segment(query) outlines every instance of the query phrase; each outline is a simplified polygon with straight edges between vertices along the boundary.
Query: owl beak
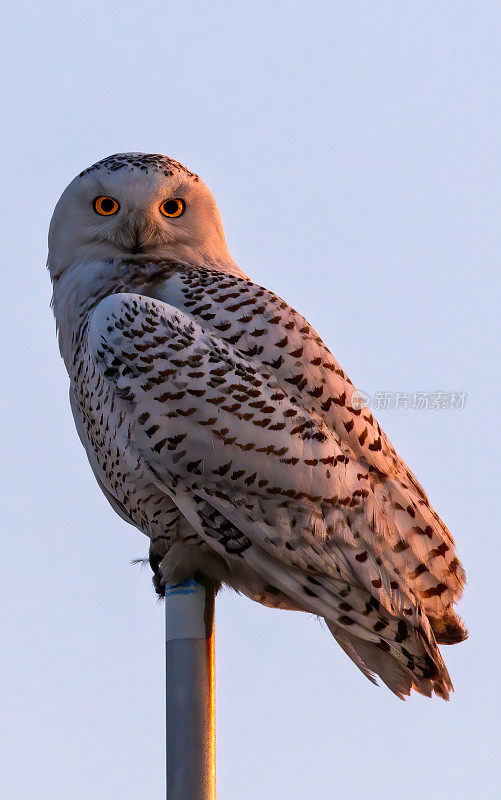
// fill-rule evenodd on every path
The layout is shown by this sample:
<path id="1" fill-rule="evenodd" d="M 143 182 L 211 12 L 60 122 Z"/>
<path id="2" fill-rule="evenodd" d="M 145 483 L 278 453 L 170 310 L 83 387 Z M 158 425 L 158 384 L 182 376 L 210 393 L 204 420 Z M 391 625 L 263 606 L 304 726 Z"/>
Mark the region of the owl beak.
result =
<path id="1" fill-rule="evenodd" d="M 117 229 L 114 236 L 117 246 L 128 253 L 134 255 L 143 253 L 158 243 L 159 235 L 157 224 L 150 216 L 143 212 L 133 211 Z"/>
<path id="2" fill-rule="evenodd" d="M 131 253 L 136 254 L 143 252 L 143 244 L 139 229 L 135 228 L 133 232 L 134 236 L 134 243 L 130 250 Z"/>

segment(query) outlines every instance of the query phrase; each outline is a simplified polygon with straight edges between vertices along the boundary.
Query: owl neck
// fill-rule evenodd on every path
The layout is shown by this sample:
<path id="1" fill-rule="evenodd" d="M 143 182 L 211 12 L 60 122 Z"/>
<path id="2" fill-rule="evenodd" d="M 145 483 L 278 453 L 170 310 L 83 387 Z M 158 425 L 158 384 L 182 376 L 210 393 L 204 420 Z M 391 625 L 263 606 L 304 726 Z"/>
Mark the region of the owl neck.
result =
<path id="1" fill-rule="evenodd" d="M 72 374 L 79 350 L 87 329 L 88 322 L 95 307 L 104 297 L 121 292 L 140 292 L 145 285 L 169 278 L 172 274 L 195 269 L 208 269 L 235 275 L 243 278 L 247 277 L 231 259 L 222 263 L 213 262 L 196 264 L 179 260 L 173 261 L 163 258 L 132 257 L 124 259 L 111 259 L 92 262 L 76 262 L 68 268 L 59 276 L 53 279 L 53 289 L 52 304 L 56 321 L 60 351 L 70 375 Z"/>

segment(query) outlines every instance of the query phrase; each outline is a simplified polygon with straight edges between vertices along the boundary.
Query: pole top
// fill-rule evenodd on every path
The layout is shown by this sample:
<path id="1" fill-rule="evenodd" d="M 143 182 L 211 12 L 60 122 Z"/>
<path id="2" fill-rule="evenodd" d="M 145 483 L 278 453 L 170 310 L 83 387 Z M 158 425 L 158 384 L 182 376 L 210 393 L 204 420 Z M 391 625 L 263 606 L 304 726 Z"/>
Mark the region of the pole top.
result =
<path id="1" fill-rule="evenodd" d="M 166 642 L 182 639 L 205 639 L 210 637 L 212 630 L 207 630 L 206 619 L 206 589 L 193 578 L 189 578 L 185 581 L 174 585 L 167 585 L 165 591 L 165 598 Z"/>

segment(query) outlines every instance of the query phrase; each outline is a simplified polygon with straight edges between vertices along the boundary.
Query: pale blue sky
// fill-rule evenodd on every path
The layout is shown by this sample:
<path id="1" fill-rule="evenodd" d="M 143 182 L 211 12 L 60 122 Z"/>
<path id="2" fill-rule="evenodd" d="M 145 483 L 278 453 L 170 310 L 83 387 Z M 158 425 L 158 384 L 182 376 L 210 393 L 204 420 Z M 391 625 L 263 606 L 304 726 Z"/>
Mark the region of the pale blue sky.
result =
<path id="1" fill-rule="evenodd" d="M 6 800 L 160 800 L 164 793 L 164 703 L 163 614 L 150 586 L 149 572 L 128 564 L 148 551 L 145 538 L 115 515 L 96 486 L 74 430 L 67 399 L 67 378 L 57 350 L 45 264 L 47 228 L 55 201 L 75 173 L 105 155 L 119 151 L 165 152 L 195 169 L 212 188 L 220 207 L 232 255 L 245 271 L 299 308 L 319 331 L 356 384 L 366 391 L 467 391 L 465 410 L 388 410 L 377 415 L 453 531 L 470 580 L 461 609 L 472 635 L 467 643 L 443 651 L 457 690 L 449 704 L 416 696 L 405 704 L 365 680 L 318 622 L 298 614 L 270 611 L 225 592 L 217 602 L 218 797 L 222 800 L 301 800 L 305 797 L 400 800 L 491 800 L 498 787 L 499 583 L 498 562 L 499 424 L 494 322 L 499 250 L 499 2 L 380 0 L 313 2 L 120 2 L 42 3 L 19 0 L 6 11 L 1 52 L 4 95 L 2 122 L 2 222 L 4 389 L 3 524 L 0 687 L 2 768 L 0 794 Z"/>

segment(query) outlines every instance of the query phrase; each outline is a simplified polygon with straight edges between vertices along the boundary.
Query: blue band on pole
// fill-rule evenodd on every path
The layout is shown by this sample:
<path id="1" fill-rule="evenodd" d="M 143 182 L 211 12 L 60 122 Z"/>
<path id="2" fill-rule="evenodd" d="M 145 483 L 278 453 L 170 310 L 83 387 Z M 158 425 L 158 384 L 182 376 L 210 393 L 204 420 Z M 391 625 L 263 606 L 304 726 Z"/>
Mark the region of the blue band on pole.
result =
<path id="1" fill-rule="evenodd" d="M 165 593 L 166 629 L 166 641 L 185 639 L 203 639 L 208 638 L 204 620 L 205 614 L 205 588 L 193 579 L 189 579 L 184 582 L 166 587 Z"/>
<path id="2" fill-rule="evenodd" d="M 177 594 L 193 594 L 197 592 L 200 587 L 198 583 L 193 579 L 189 579 L 185 581 L 171 586 L 166 586 L 165 592 L 165 596 L 171 596 Z"/>

